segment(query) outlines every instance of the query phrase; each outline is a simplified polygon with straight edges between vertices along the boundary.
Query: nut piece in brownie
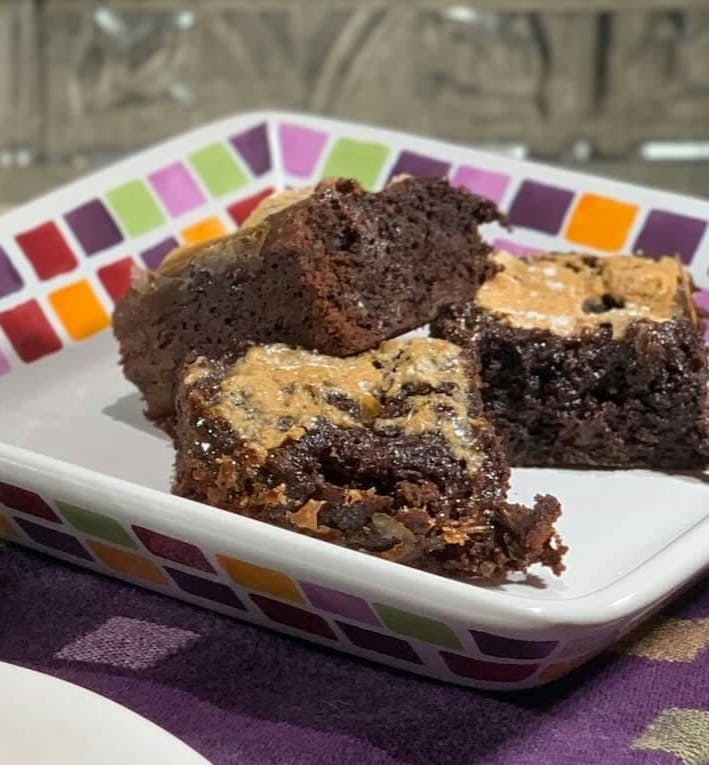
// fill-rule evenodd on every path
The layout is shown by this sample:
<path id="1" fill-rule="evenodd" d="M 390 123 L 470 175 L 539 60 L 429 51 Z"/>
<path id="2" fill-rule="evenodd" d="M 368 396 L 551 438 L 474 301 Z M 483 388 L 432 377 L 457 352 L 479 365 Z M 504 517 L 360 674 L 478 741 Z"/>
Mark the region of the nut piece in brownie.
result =
<path id="1" fill-rule="evenodd" d="M 470 299 L 491 268 L 488 247 L 479 236 L 478 225 L 501 217 L 493 203 L 452 186 L 444 179 L 406 178 L 393 183 L 379 193 L 366 193 L 354 180 L 325 181 L 314 189 L 291 191 L 265 202 L 239 232 L 207 244 L 175 251 L 156 272 L 142 272 L 115 311 L 114 330 L 119 341 L 125 374 L 141 391 L 147 403 L 147 415 L 153 419 L 169 418 L 173 410 L 175 378 L 184 361 L 197 355 L 212 357 L 241 352 L 249 340 L 258 343 L 281 342 L 343 357 L 376 347 L 382 340 L 405 333 L 430 321 L 444 304 Z"/>
<path id="2" fill-rule="evenodd" d="M 480 415 L 481 404 L 462 349 L 438 339 L 389 340 L 375 350 L 347 358 L 331 357 L 278 344 L 253 346 L 235 363 L 222 364 L 201 358 L 186 367 L 177 399 L 177 453 L 174 493 L 325 540 L 432 572 L 460 578 L 495 577 L 541 562 L 559 573 L 564 549 L 552 526 L 560 513 L 559 501 L 550 496 L 537 497 L 534 509 L 505 502 L 509 471 L 498 437 Z"/>
<path id="3" fill-rule="evenodd" d="M 485 412 L 506 442 L 511 465 L 629 467 L 689 469 L 705 466 L 709 453 L 707 352 L 691 299 L 692 285 L 679 261 L 666 257 L 657 261 L 630 255 L 602 257 L 574 254 L 541 254 L 522 258 L 500 252 L 493 258 L 502 269 L 481 288 L 474 303 L 448 308 L 432 325 L 432 335 L 457 343 L 479 356 Z"/>

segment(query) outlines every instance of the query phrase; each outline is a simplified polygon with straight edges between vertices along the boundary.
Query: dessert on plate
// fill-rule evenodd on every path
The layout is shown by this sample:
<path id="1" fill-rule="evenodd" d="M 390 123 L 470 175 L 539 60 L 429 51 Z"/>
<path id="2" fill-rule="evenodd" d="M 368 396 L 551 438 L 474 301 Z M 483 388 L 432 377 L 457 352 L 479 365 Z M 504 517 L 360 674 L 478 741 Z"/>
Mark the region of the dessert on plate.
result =
<path id="1" fill-rule="evenodd" d="M 292 191 L 267 199 L 240 231 L 210 243 L 173 252 L 156 272 L 141 272 L 115 312 L 114 329 L 119 341 L 124 372 L 143 394 L 149 417 L 170 427 L 177 373 L 184 361 L 199 355 L 216 358 L 240 353 L 249 342 L 266 343 L 280 342 L 336 356 L 354 355 L 431 321 L 444 304 L 469 300 L 490 271 L 489 247 L 480 236 L 478 225 L 502 218 L 493 203 L 439 179 L 403 177 L 376 194 L 365 192 L 356 182 L 342 179 L 323 182 L 314 189 Z"/>
<path id="2" fill-rule="evenodd" d="M 479 359 L 485 413 L 504 440 L 511 465 L 679 469 L 703 468 L 709 457 L 709 375 L 705 344 L 692 300 L 692 283 L 679 261 L 666 257 L 656 260 L 626 255 L 602 257 L 579 254 L 543 254 L 521 257 L 499 252 L 493 258 L 500 270 L 480 288 L 475 300 L 446 308 L 432 324 L 432 335 L 459 344 Z"/>
<path id="3" fill-rule="evenodd" d="M 533 509 L 505 501 L 510 473 L 500 441 L 481 412 L 476 363 L 464 350 L 441 339 L 389 340 L 376 348 L 344 359 L 280 344 L 252 345 L 239 358 L 222 361 L 201 357 L 186 365 L 178 387 L 176 410 L 176 477 L 173 489 L 177 494 L 386 559 L 457 578 L 498 577 L 510 571 L 525 571 L 532 563 L 541 563 L 560 574 L 565 548 L 552 527 L 560 512 L 559 502 L 551 496 L 537 496 Z"/>

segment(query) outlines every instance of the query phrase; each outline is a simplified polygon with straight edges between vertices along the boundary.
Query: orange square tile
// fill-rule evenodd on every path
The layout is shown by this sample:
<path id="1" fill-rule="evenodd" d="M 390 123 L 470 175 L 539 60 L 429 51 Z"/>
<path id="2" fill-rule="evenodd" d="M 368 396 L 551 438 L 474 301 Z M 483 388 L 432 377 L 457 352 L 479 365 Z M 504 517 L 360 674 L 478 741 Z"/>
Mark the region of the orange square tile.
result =
<path id="1" fill-rule="evenodd" d="M 244 587 L 273 595 L 283 599 L 298 603 L 304 603 L 304 599 L 300 593 L 294 580 L 281 572 L 236 559 L 218 555 L 218 560 L 233 580 Z"/>
<path id="2" fill-rule="evenodd" d="M 60 289 L 50 294 L 49 300 L 54 310 L 70 335 L 75 340 L 81 340 L 109 326 L 110 319 L 108 314 L 99 301 L 87 280 L 83 280 Z"/>
<path id="3" fill-rule="evenodd" d="M 571 242 L 610 252 L 622 250 L 638 210 L 636 205 L 592 194 L 584 194 L 580 198 L 571 216 L 566 233 L 566 238 Z"/>
<path id="4" fill-rule="evenodd" d="M 223 236 L 228 232 L 220 219 L 216 217 L 212 217 L 203 220 L 183 230 L 182 234 L 185 244 L 190 245 L 198 244 L 207 241 Z"/>
<path id="5" fill-rule="evenodd" d="M 114 547 L 89 538 L 86 543 L 100 561 L 113 570 L 121 574 L 153 584 L 169 586 L 167 579 L 159 567 L 150 560 L 132 552 Z"/>

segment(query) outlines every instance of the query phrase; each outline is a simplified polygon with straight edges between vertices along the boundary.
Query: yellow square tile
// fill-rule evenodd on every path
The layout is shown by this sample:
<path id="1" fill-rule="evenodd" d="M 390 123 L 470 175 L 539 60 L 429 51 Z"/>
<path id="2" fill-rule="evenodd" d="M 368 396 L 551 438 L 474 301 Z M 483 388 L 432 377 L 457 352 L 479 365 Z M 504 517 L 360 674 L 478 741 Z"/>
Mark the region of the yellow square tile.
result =
<path id="1" fill-rule="evenodd" d="M 108 327 L 111 319 L 99 300 L 87 280 L 83 280 L 60 289 L 50 294 L 49 299 L 50 303 L 69 334 L 75 340 L 80 340 L 90 336 Z"/>
<path id="2" fill-rule="evenodd" d="M 219 555 L 218 560 L 233 580 L 247 589 L 252 589 L 297 603 L 305 603 L 293 579 L 281 572 L 236 559 Z"/>
<path id="3" fill-rule="evenodd" d="M 168 586 L 169 584 L 161 569 L 150 560 L 132 552 L 114 547 L 95 540 L 88 539 L 87 544 L 99 560 L 107 566 L 118 573 L 153 584 Z"/>

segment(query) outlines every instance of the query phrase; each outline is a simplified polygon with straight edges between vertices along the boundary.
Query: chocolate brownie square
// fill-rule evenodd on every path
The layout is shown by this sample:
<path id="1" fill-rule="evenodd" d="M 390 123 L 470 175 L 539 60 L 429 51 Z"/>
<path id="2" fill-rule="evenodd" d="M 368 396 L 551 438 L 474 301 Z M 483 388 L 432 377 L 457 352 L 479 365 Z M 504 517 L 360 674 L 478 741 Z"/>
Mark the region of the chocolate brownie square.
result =
<path id="1" fill-rule="evenodd" d="M 239 360 L 222 363 L 201 358 L 186 367 L 178 392 L 176 440 L 176 494 L 396 562 L 456 578 L 496 577 L 540 562 L 559 574 L 565 549 L 553 528 L 561 507 L 553 496 L 537 496 L 533 509 L 505 501 L 510 473 L 498 438 L 482 416 L 473 364 L 461 349 L 445 341 L 419 338 L 386 341 L 378 349 L 342 359 L 277 344 L 251 346 Z"/>
<path id="2" fill-rule="evenodd" d="M 505 440 L 511 464 L 535 466 L 586 466 L 628 468 L 691 469 L 705 466 L 709 453 L 707 352 L 692 300 L 692 283 L 678 260 L 667 257 L 656 260 L 626 255 L 603 257 L 578 254 L 540 254 L 522 258 L 501 252 L 493 257 L 500 271 L 481 288 L 474 302 L 447 308 L 432 325 L 432 335 L 455 342 L 479 356 L 485 412 Z"/>
<path id="3" fill-rule="evenodd" d="M 286 192 L 282 199 L 268 199 L 239 232 L 205 245 L 180 250 L 169 256 L 158 271 L 141 273 L 115 311 L 114 330 L 119 341 L 125 375 L 143 392 L 149 418 L 160 420 L 172 415 L 176 373 L 186 359 L 200 354 L 213 357 L 240 352 L 248 342 L 281 342 L 343 357 L 376 347 L 382 340 L 399 335 L 430 321 L 444 304 L 470 299 L 490 271 L 489 248 L 480 237 L 478 225 L 501 218 L 494 204 L 440 179 L 404 178 L 378 193 L 366 193 L 356 182 L 345 180 L 323 182 L 313 190 Z"/>

